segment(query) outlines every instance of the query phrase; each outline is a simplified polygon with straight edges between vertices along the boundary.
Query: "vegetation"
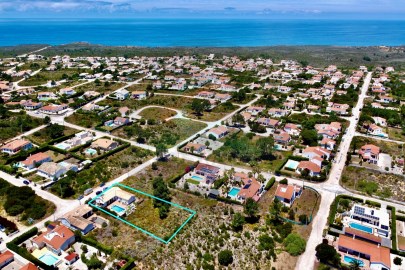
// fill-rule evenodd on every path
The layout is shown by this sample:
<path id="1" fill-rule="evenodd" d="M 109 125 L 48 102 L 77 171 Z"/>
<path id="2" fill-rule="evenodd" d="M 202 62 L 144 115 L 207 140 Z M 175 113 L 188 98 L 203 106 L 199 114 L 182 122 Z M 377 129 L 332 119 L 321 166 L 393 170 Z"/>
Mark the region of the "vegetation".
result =
<path id="1" fill-rule="evenodd" d="M 36 195 L 34 191 L 29 187 L 25 186 L 21 187 L 14 186 L 10 184 L 6 181 L 0 178 L 0 197 L 5 197 L 5 201 L 1 208 L 5 209 L 6 213 L 11 216 L 19 216 L 19 219 L 23 221 L 33 220 L 37 220 L 41 219 L 55 210 L 55 205 L 47 201 Z"/>
<path id="2" fill-rule="evenodd" d="M 233 261 L 233 255 L 231 251 L 229 250 L 222 250 L 224 251 L 220 251 L 218 255 L 218 261 L 221 265 L 226 266 L 230 265 Z"/>
<path id="3" fill-rule="evenodd" d="M 291 233 L 284 239 L 283 243 L 285 248 L 287 252 L 293 256 L 297 256 L 301 254 L 305 251 L 306 243 L 306 241 L 296 233 Z"/>
<path id="4" fill-rule="evenodd" d="M 168 188 L 167 183 L 164 181 L 162 177 L 156 177 L 153 182 L 153 190 L 154 188 L 153 194 L 154 196 L 164 200 L 166 201 L 170 201 L 171 199 L 170 192 Z M 167 217 L 170 206 L 170 204 L 164 202 L 156 199 L 153 200 L 154 207 L 159 209 L 159 215 L 161 219 L 163 219 Z"/>
<path id="5" fill-rule="evenodd" d="M 58 124 L 49 124 L 48 126 L 40 130 L 35 132 L 28 137 L 28 138 L 36 144 L 41 145 L 55 139 L 59 138 L 63 136 L 69 136 L 79 131 L 65 126 L 62 126 Z"/>
<path id="6" fill-rule="evenodd" d="M 26 114 L 25 112 L 15 113 L 9 111 L 2 105 L 0 105 L 0 143 L 3 143 L 8 140 L 22 133 L 26 132 L 43 124 L 43 119 L 34 118 Z"/>
<path id="7" fill-rule="evenodd" d="M 323 242 L 316 247 L 316 256 L 319 261 L 323 263 L 332 265 L 338 267 L 340 264 L 340 256 L 336 250 L 333 246 L 329 245 L 326 239 L 324 239 Z"/>

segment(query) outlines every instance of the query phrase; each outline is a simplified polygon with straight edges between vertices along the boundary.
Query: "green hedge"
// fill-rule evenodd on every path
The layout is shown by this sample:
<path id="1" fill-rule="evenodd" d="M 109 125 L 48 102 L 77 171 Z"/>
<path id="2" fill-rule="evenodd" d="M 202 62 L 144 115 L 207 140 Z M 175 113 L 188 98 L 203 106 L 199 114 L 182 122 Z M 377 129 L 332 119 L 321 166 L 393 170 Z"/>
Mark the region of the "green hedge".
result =
<path id="1" fill-rule="evenodd" d="M 119 269 L 121 270 L 129 270 L 134 268 L 135 264 L 134 265 L 134 260 L 132 259 L 128 261 L 127 262 L 124 266 Z"/>
<path id="2" fill-rule="evenodd" d="M 339 237 L 341 235 L 339 233 L 335 232 L 329 230 L 328 233 L 329 234 L 336 237 Z"/>
<path id="3" fill-rule="evenodd" d="M 268 182 L 265 187 L 266 192 L 267 191 L 271 189 L 274 184 L 276 180 L 275 177 L 272 177 Z"/>
<path id="4" fill-rule="evenodd" d="M 33 227 L 33 228 L 19 236 L 14 239 L 8 243 L 6 244 L 7 248 L 23 257 L 24 258 L 30 261 L 37 266 L 38 266 L 45 270 L 53 270 L 57 268 L 50 266 L 49 266 L 39 260 L 35 257 L 25 248 L 18 246 L 21 244 L 25 241 L 38 234 L 38 227 Z"/>
<path id="5" fill-rule="evenodd" d="M 342 230 L 343 229 L 343 225 L 331 224 L 330 223 L 329 227 L 334 228 L 338 230 Z"/>
<path id="6" fill-rule="evenodd" d="M 346 195 L 338 195 L 332 203 L 330 207 L 329 215 L 328 218 L 328 222 L 329 226 L 334 223 L 335 216 L 337 211 L 338 204 L 340 199 L 348 199 L 357 202 L 362 203 L 365 201 L 362 199 L 353 197 Z"/>
<path id="7" fill-rule="evenodd" d="M 125 144 L 118 147 L 104 154 L 99 156 L 92 159 L 91 160 L 92 162 L 96 162 L 102 159 L 107 158 L 107 157 L 112 155 L 116 153 L 121 151 L 130 146 L 130 143 L 125 143 Z"/>
<path id="8" fill-rule="evenodd" d="M 19 245 L 30 238 L 38 234 L 38 229 L 37 227 L 33 227 L 33 228 L 24 233 L 17 237 L 13 239 L 10 243 L 12 243 L 18 245 Z"/>
<path id="9" fill-rule="evenodd" d="M 366 200 L 365 203 L 366 204 L 371 206 L 378 207 L 379 207 L 380 209 L 381 205 L 380 203 L 368 200 Z"/>
<path id="10" fill-rule="evenodd" d="M 405 222 L 405 216 L 396 215 L 396 220 L 403 221 Z"/>
<path id="11" fill-rule="evenodd" d="M 396 208 L 391 206 L 387 206 L 387 209 L 390 210 L 391 210 L 391 232 L 392 248 L 393 250 L 397 250 L 397 240 L 396 223 Z"/>
<path id="12" fill-rule="evenodd" d="M 242 205 L 242 203 L 238 201 L 227 198 L 221 197 L 217 197 L 217 200 L 232 204 Z"/>

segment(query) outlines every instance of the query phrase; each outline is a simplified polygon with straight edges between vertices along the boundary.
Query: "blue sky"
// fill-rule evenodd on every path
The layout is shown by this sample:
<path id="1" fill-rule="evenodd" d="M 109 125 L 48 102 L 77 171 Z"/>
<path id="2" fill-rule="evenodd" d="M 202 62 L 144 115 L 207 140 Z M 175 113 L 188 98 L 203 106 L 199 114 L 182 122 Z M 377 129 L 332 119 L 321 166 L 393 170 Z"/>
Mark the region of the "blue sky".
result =
<path id="1" fill-rule="evenodd" d="M 405 18 L 405 0 L 399 0 L 230 0 L 226 1 L 216 0 L 0 0 L 0 17 L 6 18 L 21 17 L 33 18 L 53 17 L 57 18 L 64 17 L 80 18 L 93 17 L 210 17 L 252 17 L 281 18 L 329 18 L 334 17 L 339 18 L 386 19 Z"/>

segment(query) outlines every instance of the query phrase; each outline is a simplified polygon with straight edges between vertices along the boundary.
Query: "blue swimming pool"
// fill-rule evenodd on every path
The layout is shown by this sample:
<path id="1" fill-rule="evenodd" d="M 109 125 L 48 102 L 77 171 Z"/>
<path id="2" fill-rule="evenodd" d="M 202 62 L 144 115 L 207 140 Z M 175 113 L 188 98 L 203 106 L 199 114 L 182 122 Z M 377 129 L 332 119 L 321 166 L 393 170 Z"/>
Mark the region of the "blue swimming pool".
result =
<path id="1" fill-rule="evenodd" d="M 60 143 L 54 146 L 56 147 L 56 148 L 64 150 L 68 150 L 70 147 L 70 145 L 63 142 L 61 143 Z"/>
<path id="2" fill-rule="evenodd" d="M 298 161 L 292 160 L 288 160 L 286 164 L 285 163 L 285 167 L 291 169 L 296 170 L 297 166 L 298 168 L 299 163 Z"/>
<path id="3" fill-rule="evenodd" d="M 363 261 L 359 260 L 349 256 L 345 255 L 344 257 L 344 261 L 349 264 L 353 261 L 357 261 L 359 262 L 359 266 L 361 267 L 365 266 L 364 265 Z"/>
<path id="4" fill-rule="evenodd" d="M 97 150 L 96 150 L 92 148 L 89 148 L 85 150 L 85 153 L 90 155 L 94 155 L 97 154 Z"/>
<path id="5" fill-rule="evenodd" d="M 352 228 L 366 232 L 372 234 L 373 232 L 373 228 L 366 226 L 363 225 L 358 223 L 352 222 L 351 223 L 350 221 L 349 226 Z"/>
<path id="6" fill-rule="evenodd" d="M 39 256 L 39 260 L 46 264 L 46 265 L 51 266 L 55 265 L 59 260 L 58 258 L 53 255 L 49 253 L 47 253 L 45 254 L 40 257 Z"/>
<path id="7" fill-rule="evenodd" d="M 239 188 L 233 187 L 231 187 L 233 188 L 229 191 L 228 196 L 232 197 L 236 197 L 240 190 Z"/>
<path id="8" fill-rule="evenodd" d="M 200 176 L 194 175 L 190 178 L 197 181 L 201 181 L 200 182 L 204 180 L 204 178 Z"/>
<path id="9" fill-rule="evenodd" d="M 113 205 L 111 208 L 111 210 L 112 210 L 117 213 L 119 214 L 123 212 L 124 210 L 125 212 L 125 209 L 117 205 Z"/>

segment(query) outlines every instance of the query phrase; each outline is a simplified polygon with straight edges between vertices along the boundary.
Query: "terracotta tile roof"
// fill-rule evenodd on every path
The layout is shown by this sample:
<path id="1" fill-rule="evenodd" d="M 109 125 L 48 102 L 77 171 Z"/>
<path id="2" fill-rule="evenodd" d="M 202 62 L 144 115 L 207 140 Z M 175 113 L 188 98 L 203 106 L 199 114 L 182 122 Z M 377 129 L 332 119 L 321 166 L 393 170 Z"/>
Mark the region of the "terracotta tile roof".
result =
<path id="1" fill-rule="evenodd" d="M 21 148 L 30 143 L 28 140 L 22 139 L 19 139 L 12 141 L 2 146 L 1 149 L 12 149 L 12 150 Z"/>
<path id="2" fill-rule="evenodd" d="M 380 149 L 379 147 L 372 144 L 367 144 L 363 146 L 362 146 L 359 152 L 360 154 L 364 154 L 366 151 L 370 151 L 371 153 L 376 155 L 380 153 Z"/>
<path id="3" fill-rule="evenodd" d="M 35 265 L 30 262 L 30 263 L 27 264 L 21 268 L 19 269 L 22 270 L 38 270 L 38 269 Z"/>
<path id="4" fill-rule="evenodd" d="M 261 184 L 253 177 L 249 179 L 244 178 L 243 181 L 245 185 L 244 186 L 239 192 L 238 195 L 247 199 L 248 198 L 253 198 L 259 190 L 261 186 Z"/>
<path id="5" fill-rule="evenodd" d="M 289 185 L 279 184 L 276 191 L 275 196 L 282 198 L 284 198 L 290 200 L 292 197 L 294 193 L 295 189 L 293 185 Z"/>
<path id="6" fill-rule="evenodd" d="M 54 248 L 55 250 L 59 250 L 66 241 L 72 237 L 74 237 L 74 233 L 64 225 L 57 225 L 53 230 L 49 229 L 45 232 L 38 236 L 33 239 L 34 242 L 39 243 L 45 243 L 50 246 Z"/>
<path id="7" fill-rule="evenodd" d="M 220 135 L 227 132 L 228 130 L 226 126 L 218 126 L 220 127 L 216 127 L 209 130 L 209 132 L 219 135 Z"/>
<path id="8" fill-rule="evenodd" d="M 301 161 L 298 166 L 298 168 L 303 169 L 308 169 L 308 170 L 316 173 L 320 173 L 321 171 L 321 167 L 314 163 L 310 161 Z"/>
<path id="9" fill-rule="evenodd" d="M 36 162 L 39 162 L 49 158 L 51 157 L 49 155 L 45 153 L 40 152 L 38 153 L 37 153 L 28 157 L 26 160 L 22 161 L 23 164 L 27 166 L 32 165 Z"/>
<path id="10" fill-rule="evenodd" d="M 345 230 L 345 234 L 349 234 L 353 235 L 366 239 L 370 240 L 377 243 L 381 243 L 382 241 L 381 237 L 373 235 L 373 234 L 368 233 L 349 227 L 345 227 L 344 232 Z"/>
<path id="11" fill-rule="evenodd" d="M 0 264 L 4 263 L 10 259 L 10 258 L 14 258 L 14 254 L 8 250 L 7 249 L 4 253 L 0 254 Z"/>
<path id="12" fill-rule="evenodd" d="M 362 253 L 370 256 L 370 263 L 382 263 L 386 266 L 390 268 L 391 264 L 390 255 L 390 251 L 388 248 L 380 246 L 370 243 L 349 237 L 344 235 L 340 235 L 338 242 L 338 247 L 342 247 Z"/>
<path id="13" fill-rule="evenodd" d="M 64 258 L 64 259 L 68 261 L 72 261 L 74 259 L 78 257 L 78 254 L 77 254 L 73 252 L 74 253 L 71 253 Z"/>

